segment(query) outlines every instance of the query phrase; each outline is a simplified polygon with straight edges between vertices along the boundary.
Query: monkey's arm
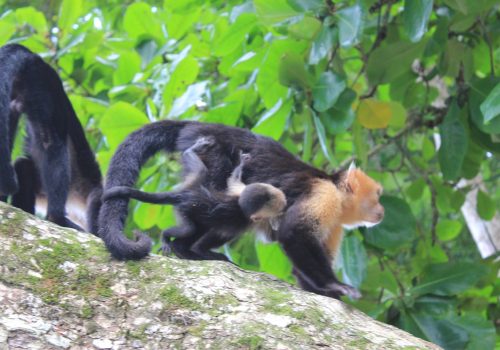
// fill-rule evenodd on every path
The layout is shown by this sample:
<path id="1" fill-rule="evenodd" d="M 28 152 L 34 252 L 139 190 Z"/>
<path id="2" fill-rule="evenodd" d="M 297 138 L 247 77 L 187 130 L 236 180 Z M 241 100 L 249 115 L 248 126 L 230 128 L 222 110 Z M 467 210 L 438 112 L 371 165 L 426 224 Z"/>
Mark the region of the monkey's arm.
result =
<path id="1" fill-rule="evenodd" d="M 304 289 L 323 295 L 338 298 L 344 294 L 353 298 L 358 298 L 362 295 L 356 289 L 339 281 L 334 274 L 331 265 L 330 260 L 323 245 L 314 234 L 314 223 L 307 220 L 304 215 L 299 204 L 300 203 L 296 203 L 287 210 L 280 228 L 277 239 L 292 262 L 294 270 L 299 282 Z"/>

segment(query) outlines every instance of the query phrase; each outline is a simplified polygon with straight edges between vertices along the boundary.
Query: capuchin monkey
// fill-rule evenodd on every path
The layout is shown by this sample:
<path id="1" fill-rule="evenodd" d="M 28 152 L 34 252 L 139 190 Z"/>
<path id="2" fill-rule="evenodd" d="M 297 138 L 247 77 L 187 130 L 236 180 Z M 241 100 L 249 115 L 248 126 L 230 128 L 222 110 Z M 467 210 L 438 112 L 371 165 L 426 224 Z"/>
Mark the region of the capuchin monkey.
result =
<path id="1" fill-rule="evenodd" d="M 272 228 L 278 220 L 286 205 L 286 200 L 283 192 L 271 185 L 260 183 L 245 185 L 241 182 L 242 168 L 250 157 L 244 153 L 240 155 L 240 164 L 236 167 L 228 180 L 228 191 L 215 190 L 204 186 L 208 170 L 196 152 L 216 143 L 212 137 L 202 137 L 182 154 L 182 164 L 187 172 L 182 189 L 174 192 L 152 193 L 147 193 L 128 187 L 114 187 L 106 191 L 103 195 L 103 201 L 116 197 L 127 197 L 151 203 L 175 205 L 176 212 L 181 225 L 167 229 L 163 233 L 163 250 L 167 251 L 171 249 L 178 257 L 196 260 L 228 260 L 226 255 L 210 251 L 237 237 L 252 226 Z M 260 232 L 270 236 L 270 231 Z M 170 238 L 176 238 L 172 243 Z"/>
<path id="2" fill-rule="evenodd" d="M 249 153 L 250 159 L 243 165 L 242 182 L 246 184 L 267 183 L 281 190 L 286 196 L 287 205 L 275 237 L 294 266 L 294 272 L 301 286 L 311 292 L 336 298 L 345 295 L 356 299 L 361 294 L 354 288 L 339 281 L 332 270 L 331 260 L 338 248 L 342 237 L 342 226 L 374 225 L 382 221 L 385 211 L 378 201 L 382 190 L 380 185 L 357 169 L 333 174 L 328 174 L 301 161 L 272 139 L 254 134 L 248 130 L 216 124 L 201 123 L 193 121 L 166 121 L 149 124 L 129 135 L 114 154 L 109 167 L 105 189 L 108 190 L 116 186 L 132 187 L 135 183 L 141 167 L 148 158 L 162 150 L 167 152 L 184 151 L 193 145 L 201 137 L 213 136 L 218 146 L 216 151 L 211 150 L 201 157 L 209 170 L 206 181 L 215 184 L 228 181 L 227 169 L 234 169 L 240 152 Z M 122 234 L 128 209 L 128 198 L 112 198 L 103 204 L 99 218 L 99 235 L 104 241 L 112 256 L 118 259 L 140 259 L 148 255 L 151 247 L 151 239 L 143 234 L 138 235 L 136 241 L 129 240 Z M 220 159 L 230 159 L 219 163 Z"/>
<path id="3" fill-rule="evenodd" d="M 93 153 L 85 137 L 82 127 L 64 90 L 62 82 L 55 70 L 46 63 L 40 57 L 21 45 L 11 44 L 0 47 L 0 195 L 4 201 L 10 196 L 13 205 L 30 213 L 35 213 L 35 205 L 46 206 L 46 218 L 59 225 L 83 231 L 83 228 L 66 217 L 66 207 L 84 222 L 87 230 L 97 234 L 97 221 L 102 190 L 102 177 Z M 27 118 L 25 149 L 26 156 L 11 164 L 11 154 L 19 120 L 23 113 Z"/>

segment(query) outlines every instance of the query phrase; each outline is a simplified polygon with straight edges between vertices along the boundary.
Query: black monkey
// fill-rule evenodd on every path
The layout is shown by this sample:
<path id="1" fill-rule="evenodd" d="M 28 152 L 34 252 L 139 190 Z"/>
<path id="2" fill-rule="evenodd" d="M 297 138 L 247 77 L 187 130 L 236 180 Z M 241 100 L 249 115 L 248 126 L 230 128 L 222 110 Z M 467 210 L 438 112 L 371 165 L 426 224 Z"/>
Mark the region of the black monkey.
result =
<path id="1" fill-rule="evenodd" d="M 184 151 L 194 144 L 198 138 L 212 136 L 218 144 L 217 152 L 210 151 L 201 158 L 208 168 L 207 180 L 223 188 L 235 165 L 239 152 L 250 153 L 250 160 L 244 165 L 242 180 L 245 184 L 257 183 L 269 183 L 284 192 L 287 200 L 287 207 L 275 238 L 281 245 L 294 266 L 295 274 L 301 285 L 313 292 L 337 298 L 343 295 L 359 298 L 359 292 L 354 288 L 338 281 L 331 268 L 331 259 L 330 242 L 341 241 L 330 239 L 330 235 L 337 235 L 339 208 L 344 206 L 344 199 L 350 196 L 351 186 L 336 186 L 346 178 L 344 173 L 328 174 L 303 162 L 289 152 L 277 142 L 269 138 L 256 135 L 247 130 L 216 124 L 201 123 L 192 121 L 165 121 L 154 122 L 134 132 L 121 144 L 111 160 L 106 183 L 106 190 L 116 186 L 132 187 L 135 183 L 142 165 L 147 159 L 160 150 L 169 152 Z M 103 204 L 99 219 L 99 234 L 105 242 L 108 249 L 116 259 L 141 259 L 149 253 L 151 244 L 149 237 L 143 234 L 139 235 L 137 241 L 128 240 L 123 234 L 124 223 L 128 209 L 128 198 L 115 198 Z M 356 202 L 355 206 L 371 206 L 371 201 L 378 204 L 378 198 L 370 193 L 362 197 L 360 192 L 361 200 Z M 349 225 L 363 224 L 366 220 L 354 215 L 342 224 Z M 231 161 L 218 162 L 219 159 Z M 376 214 L 378 222 L 382 219 Z M 352 205 L 346 201 L 346 206 Z"/>
<path id="2" fill-rule="evenodd" d="M 9 44 L 0 48 L 0 193 L 4 200 L 10 195 L 12 204 L 30 213 L 34 213 L 37 199 L 40 203 L 46 202 L 47 210 L 47 219 L 59 225 L 82 230 L 82 228 L 66 217 L 66 206 L 84 215 L 88 232 L 97 233 L 97 220 L 102 189 L 102 177 L 94 155 L 85 137 L 82 127 L 64 90 L 62 82 L 55 70 L 46 63 L 40 57 L 21 45 Z M 25 142 L 26 157 L 19 159 L 11 166 L 11 154 L 19 120 L 23 113 L 27 116 L 27 136 Z"/>
<path id="3" fill-rule="evenodd" d="M 228 191 L 215 190 L 205 186 L 208 169 L 196 153 L 206 147 L 215 144 L 215 140 L 211 137 L 202 137 L 182 154 L 182 163 L 186 172 L 184 183 L 181 190 L 171 192 L 155 193 L 148 193 L 124 186 L 114 187 L 103 193 L 103 201 L 116 197 L 128 197 L 147 202 L 159 204 L 174 204 L 176 212 L 181 225 L 167 229 L 163 234 L 163 245 L 170 248 L 181 258 L 212 260 L 228 260 L 225 255 L 210 251 L 233 239 L 253 225 L 266 226 L 267 222 L 277 220 L 286 206 L 285 194 L 277 188 L 268 184 L 260 183 L 245 185 L 241 182 L 242 168 L 249 159 L 248 155 L 242 154 L 240 164 L 236 167 L 228 180 Z M 169 240 L 176 237 L 173 243 Z"/>

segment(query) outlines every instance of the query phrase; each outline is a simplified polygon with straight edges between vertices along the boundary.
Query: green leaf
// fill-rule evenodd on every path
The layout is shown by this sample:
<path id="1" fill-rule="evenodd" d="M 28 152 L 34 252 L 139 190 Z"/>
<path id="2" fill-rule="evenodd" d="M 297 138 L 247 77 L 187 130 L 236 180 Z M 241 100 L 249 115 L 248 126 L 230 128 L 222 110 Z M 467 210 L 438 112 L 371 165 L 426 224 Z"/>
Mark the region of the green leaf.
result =
<path id="1" fill-rule="evenodd" d="M 271 1 L 265 0 L 254 0 L 253 2 L 257 14 L 262 23 L 268 25 L 272 25 L 286 20 L 299 14 L 288 4 L 287 0 L 275 0 Z"/>
<path id="2" fill-rule="evenodd" d="M 469 337 L 466 331 L 461 327 L 454 324 L 448 320 L 444 319 L 439 319 L 427 313 L 410 309 L 402 313 L 401 318 L 401 328 L 408 331 L 416 336 L 426 339 L 441 346 L 445 349 L 463 350 L 469 341 Z"/>
<path id="3" fill-rule="evenodd" d="M 381 101 L 371 98 L 367 98 L 369 99 L 364 99 L 359 103 L 357 111 L 357 118 L 360 124 L 369 129 L 386 128 L 393 115 L 393 111 L 392 109 L 396 102 L 389 102 Z"/>
<path id="4" fill-rule="evenodd" d="M 310 11 L 312 12 L 316 12 L 320 10 L 325 7 L 326 7 L 325 2 L 324 0 L 287 0 L 288 4 L 294 9 L 301 12 L 306 12 Z"/>
<path id="5" fill-rule="evenodd" d="M 459 235 L 461 231 L 463 226 L 461 222 L 452 220 L 443 219 L 438 222 L 436 229 L 437 237 L 442 241 L 447 241 L 451 240 L 455 238 Z"/>
<path id="6" fill-rule="evenodd" d="M 339 76 L 331 72 L 328 71 L 321 74 L 319 78 L 314 87 L 312 92 L 314 100 L 314 107 L 317 111 L 322 112 L 327 110 L 333 107 L 341 93 L 343 92 L 346 87 L 345 80 Z"/>
<path id="7" fill-rule="evenodd" d="M 488 221 L 492 219 L 494 217 L 496 209 L 495 207 L 495 203 L 491 197 L 486 193 L 481 190 L 478 190 L 477 195 L 477 211 L 479 215 L 483 220 L 487 220 Z"/>
<path id="8" fill-rule="evenodd" d="M 141 68 L 141 59 L 139 55 L 133 51 L 122 53 L 118 61 L 118 65 L 117 69 L 113 72 L 113 83 L 116 85 L 121 85 L 126 84 L 131 82 L 135 75 L 135 74 L 140 72 Z"/>
<path id="9" fill-rule="evenodd" d="M 314 65 L 318 63 L 327 56 L 332 49 L 335 41 L 337 40 L 338 33 L 336 29 L 323 25 L 315 40 L 313 41 L 312 46 L 309 57 L 309 64 Z"/>
<path id="10" fill-rule="evenodd" d="M 343 238 L 341 249 L 341 254 L 344 282 L 353 286 L 359 289 L 366 276 L 367 268 L 367 254 L 361 239 L 355 234 L 350 234 Z"/>
<path id="11" fill-rule="evenodd" d="M 426 44 L 426 40 L 422 40 L 417 43 L 408 43 L 400 41 L 375 49 L 370 56 L 367 66 L 366 72 L 371 85 L 389 83 L 395 80 L 400 76 L 407 72 L 411 71 L 411 65 L 415 59 L 421 55 Z"/>
<path id="12" fill-rule="evenodd" d="M 194 58 L 190 56 L 186 56 L 186 57 L 176 64 L 174 71 L 171 73 L 170 78 L 168 82 L 165 87 L 163 94 L 163 103 L 167 111 L 169 111 L 174 100 L 174 99 L 182 94 L 190 84 L 194 83 L 198 75 L 199 71 L 198 61 Z"/>
<path id="13" fill-rule="evenodd" d="M 154 15 L 151 7 L 149 4 L 142 2 L 136 2 L 128 6 L 124 16 L 123 23 L 124 28 L 132 38 L 136 39 L 144 35 L 158 39 L 162 37 L 162 33 L 161 28 Z"/>
<path id="14" fill-rule="evenodd" d="M 252 129 L 253 132 L 278 140 L 284 132 L 286 123 L 291 111 L 292 104 L 291 99 L 282 104 L 282 100 L 279 100 L 277 104 L 271 109 L 265 113 L 261 117 L 256 124 Z"/>
<path id="15" fill-rule="evenodd" d="M 408 36 L 412 42 L 416 42 L 420 40 L 423 36 L 427 30 L 427 25 L 430 15 L 432 11 L 433 4 L 433 0 L 405 0 L 404 5 L 403 18 L 404 24 L 404 28 Z"/>
<path id="16" fill-rule="evenodd" d="M 305 68 L 305 64 L 302 56 L 294 52 L 284 54 L 282 58 L 279 70 L 279 80 L 281 84 L 286 86 L 306 88 L 310 86 L 309 80 L 309 76 Z"/>
<path id="17" fill-rule="evenodd" d="M 356 93 L 350 88 L 346 88 L 340 95 L 332 108 L 320 114 L 320 118 L 328 133 L 334 135 L 344 133 L 353 123 L 355 119 L 355 114 L 351 107 L 356 97 Z"/>
<path id="18" fill-rule="evenodd" d="M 327 158 L 331 163 L 333 159 L 330 150 L 329 143 L 326 136 L 324 127 L 320 119 L 315 115 L 314 114 L 313 118 L 316 131 L 320 144 L 322 150 L 326 158 Z"/>
<path id="19" fill-rule="evenodd" d="M 470 339 L 467 345 L 467 350 L 478 350 L 495 349 L 495 341 L 496 335 L 495 328 L 492 322 L 477 314 L 466 314 L 451 319 L 451 322 L 467 331 Z"/>
<path id="20" fill-rule="evenodd" d="M 488 125 L 493 119 L 500 115 L 500 83 L 496 85 L 496 86 L 480 106 L 480 109 L 483 115 L 484 119 L 484 124 Z"/>
<path id="21" fill-rule="evenodd" d="M 168 117 L 170 118 L 177 117 L 181 115 L 196 104 L 196 102 L 200 101 L 202 96 L 205 94 L 208 83 L 207 81 L 203 81 L 190 85 L 185 93 L 180 97 L 175 100 L 171 110 L 170 111 Z"/>
<path id="22" fill-rule="evenodd" d="M 117 102 L 108 109 L 100 121 L 99 126 L 102 132 L 105 137 L 110 148 L 114 149 L 131 133 L 149 122 L 149 121 L 145 114 L 129 103 L 121 102 Z"/>
<path id="23" fill-rule="evenodd" d="M 497 0 L 477 0 L 473 1 L 469 0 L 444 0 L 444 3 L 452 8 L 465 14 L 469 14 L 469 15 L 478 13 L 487 9 L 491 7 L 497 3 Z"/>
<path id="24" fill-rule="evenodd" d="M 416 220 L 410 208 L 406 202 L 400 198 L 389 196 L 382 196 L 380 202 L 385 207 L 385 216 L 383 221 L 379 225 L 366 229 L 365 240 L 373 246 L 383 249 L 396 249 L 406 245 L 414 240 L 416 236 Z"/>
<path id="25" fill-rule="evenodd" d="M 83 0 L 63 0 L 60 10 L 58 24 L 59 28 L 66 34 L 66 32 L 71 30 L 71 28 L 76 21 L 82 13 L 83 9 Z"/>
<path id="26" fill-rule="evenodd" d="M 321 27 L 321 22 L 317 19 L 313 17 L 306 16 L 301 20 L 288 26 L 288 32 L 290 36 L 298 39 L 302 39 L 310 41 L 314 39 L 318 33 Z"/>
<path id="27" fill-rule="evenodd" d="M 292 268 L 290 261 L 284 253 L 279 245 L 275 243 L 271 244 L 265 244 L 261 242 L 257 242 L 255 246 L 260 267 L 262 270 L 272 274 L 277 277 L 285 280 L 289 279 L 291 274 Z"/>
<path id="28" fill-rule="evenodd" d="M 500 118 L 495 118 L 491 119 L 486 123 L 484 115 L 480 108 L 485 101 L 487 96 L 491 96 L 494 88 L 500 86 L 500 79 L 488 77 L 483 79 L 474 79 L 471 81 L 469 93 L 469 104 L 470 116 L 474 124 L 483 132 L 489 134 L 496 134 L 500 133 Z M 495 106 L 490 106 L 489 111 L 494 110 Z"/>
<path id="29" fill-rule="evenodd" d="M 460 115 L 461 111 L 456 102 L 453 102 L 448 112 L 439 128 L 441 137 L 441 145 L 438 152 L 439 163 L 444 180 L 454 180 L 459 176 L 463 161 L 464 161 L 467 149 L 468 140 L 466 131 L 460 119 Z"/>
<path id="30" fill-rule="evenodd" d="M 488 270 L 484 265 L 468 262 L 450 262 L 450 263 L 430 265 L 423 271 L 423 276 L 417 285 L 411 290 L 412 294 L 417 295 L 430 294 L 446 296 L 447 295 L 454 295 L 470 288 L 476 284 L 483 276 L 487 274 Z"/>
<path id="31" fill-rule="evenodd" d="M 228 28 L 227 32 L 223 35 L 216 41 L 214 49 L 214 54 L 218 56 L 223 56 L 229 54 L 242 44 L 249 32 L 251 32 L 256 24 L 257 20 L 255 14 L 245 13 L 238 17 L 234 23 Z"/>
<path id="32" fill-rule="evenodd" d="M 340 10 L 336 14 L 336 18 L 338 19 L 339 37 L 339 41 L 342 47 L 349 47 L 357 43 L 362 27 L 362 11 L 360 5 L 357 5 Z"/>

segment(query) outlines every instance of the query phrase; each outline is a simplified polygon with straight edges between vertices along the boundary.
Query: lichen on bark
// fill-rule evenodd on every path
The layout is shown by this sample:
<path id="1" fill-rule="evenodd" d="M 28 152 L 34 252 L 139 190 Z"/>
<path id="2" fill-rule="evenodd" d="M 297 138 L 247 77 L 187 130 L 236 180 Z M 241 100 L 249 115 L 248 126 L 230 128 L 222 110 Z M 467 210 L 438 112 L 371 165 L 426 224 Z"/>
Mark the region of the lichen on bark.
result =
<path id="1" fill-rule="evenodd" d="M 0 267 L 0 349 L 263 349 L 440 349 L 435 345 L 421 340 L 403 331 L 376 321 L 339 301 L 305 292 L 265 274 L 246 271 L 228 263 L 209 261 L 190 261 L 153 255 L 142 261 L 121 262 L 112 260 L 99 239 L 91 235 L 59 227 L 4 204 L 0 202 L 0 245 L 2 252 Z"/>

